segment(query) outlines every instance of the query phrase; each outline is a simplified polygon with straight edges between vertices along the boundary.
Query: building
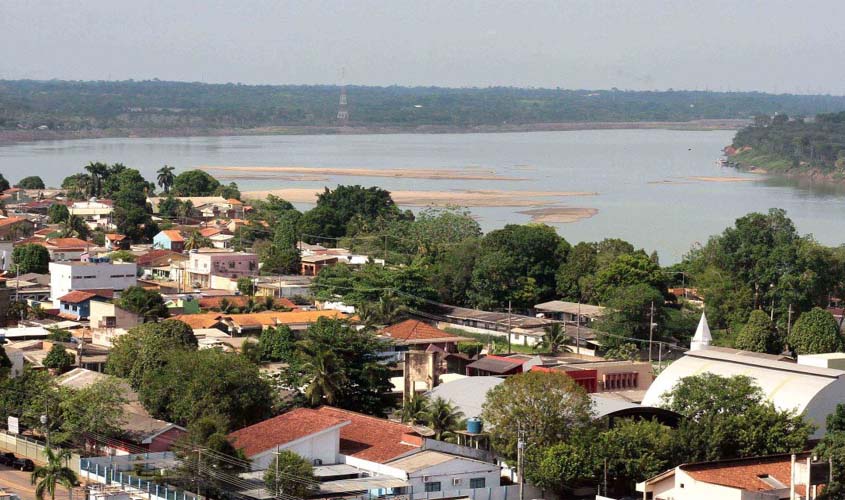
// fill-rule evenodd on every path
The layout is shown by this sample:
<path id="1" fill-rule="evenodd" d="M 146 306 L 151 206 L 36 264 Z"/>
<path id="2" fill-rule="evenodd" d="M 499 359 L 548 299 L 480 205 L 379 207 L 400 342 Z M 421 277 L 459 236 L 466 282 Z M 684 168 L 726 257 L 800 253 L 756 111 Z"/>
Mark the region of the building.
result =
<path id="1" fill-rule="evenodd" d="M 778 409 L 788 411 L 795 410 L 817 428 L 812 438 L 821 438 L 825 432 L 826 417 L 835 411 L 836 405 L 845 400 L 845 370 L 817 366 L 821 363 L 829 363 L 832 357 L 845 365 L 845 353 L 819 356 L 801 356 L 798 363 L 785 361 L 779 356 L 747 352 L 724 348 L 711 347 L 704 349 L 690 351 L 664 369 L 651 385 L 642 401 L 644 405 L 659 406 L 663 395 L 671 391 L 675 384 L 682 378 L 703 373 L 711 373 L 726 377 L 744 375 L 753 379 L 767 397 Z"/>
<path id="2" fill-rule="evenodd" d="M 34 223 L 24 217 L 16 216 L 12 216 L 10 217 L 4 217 L 0 218 L 0 240 L 7 241 L 13 241 L 23 237 L 26 237 L 31 235 L 34 229 Z"/>
<path id="3" fill-rule="evenodd" d="M 411 350 L 420 351 L 435 349 L 443 353 L 458 354 L 458 343 L 472 341 L 472 339 L 461 337 L 439 329 L 421 321 L 413 319 L 409 319 L 399 323 L 388 326 L 379 331 L 377 335 L 381 339 L 389 342 L 393 347 L 389 354 L 393 360 L 400 361 L 404 359 L 403 353 Z"/>
<path id="4" fill-rule="evenodd" d="M 512 357 L 492 355 L 488 355 L 466 366 L 466 372 L 467 376 L 508 376 L 523 373 L 523 365 L 527 360 L 521 357 Z"/>
<path id="5" fill-rule="evenodd" d="M 653 368 L 649 362 L 636 362 L 621 360 L 586 360 L 575 357 L 555 358 L 549 365 L 546 360 L 541 364 L 531 366 L 529 371 L 557 371 L 562 372 L 571 377 L 589 393 L 624 392 L 629 400 L 641 401 L 654 379 Z"/>
<path id="6" fill-rule="evenodd" d="M 185 254 L 164 249 L 152 249 L 136 258 L 136 264 L 144 277 L 169 280 L 175 278 L 181 268 L 186 267 L 185 263 L 189 257 Z M 176 269 L 176 273 L 171 271 Z"/>
<path id="7" fill-rule="evenodd" d="M 180 253 L 184 251 L 185 247 L 185 239 L 180 230 L 163 230 L 154 236 L 153 241 L 153 249 L 162 249 Z"/>
<path id="8" fill-rule="evenodd" d="M 113 294 L 113 290 L 74 290 L 58 298 L 59 304 L 59 315 L 64 318 L 76 321 L 87 319 L 90 317 L 92 302 L 99 302 L 111 300 Z"/>
<path id="9" fill-rule="evenodd" d="M 128 250 L 130 247 L 130 242 L 126 236 L 121 234 L 113 233 L 109 233 L 105 235 L 105 246 L 106 250 L 110 251 L 121 250 Z"/>
<path id="10" fill-rule="evenodd" d="M 236 280 L 242 277 L 255 277 L 258 273 L 258 257 L 255 253 L 225 251 L 205 249 L 190 253 L 186 269 L 187 277 L 186 283 L 197 288 L 226 288 L 214 286 L 218 284 L 215 277 L 223 278 L 227 280 Z"/>
<path id="11" fill-rule="evenodd" d="M 92 198 L 87 201 L 78 201 L 71 204 L 68 208 L 69 214 L 77 216 L 83 219 L 90 228 L 99 228 L 109 230 L 112 226 L 112 215 L 114 211 L 111 201 L 105 200 L 97 200 L 97 198 Z"/>
<path id="12" fill-rule="evenodd" d="M 53 262 L 49 263 L 50 279 L 50 298 L 55 307 L 59 307 L 59 298 L 75 290 L 110 290 L 118 292 L 135 285 L 137 281 L 136 272 L 137 268 L 135 263 L 124 262 L 120 263 L 113 263 L 104 258 L 93 262 Z"/>
<path id="13" fill-rule="evenodd" d="M 92 344 L 110 348 L 114 340 L 128 330 L 142 323 L 143 319 L 139 315 L 122 308 L 111 302 L 93 301 L 89 304 L 90 310 L 89 323 L 90 325 Z"/>
<path id="14" fill-rule="evenodd" d="M 77 238 L 50 238 L 45 240 L 42 244 L 49 252 L 51 261 L 80 261 L 85 254 L 90 254 L 91 250 L 98 245 L 91 242 Z"/>
<path id="15" fill-rule="evenodd" d="M 207 220 L 219 218 L 238 219 L 242 219 L 244 214 L 244 206 L 241 201 L 234 199 L 228 199 L 218 196 L 208 196 L 202 197 L 199 196 L 195 197 L 175 197 L 175 199 L 183 203 L 190 202 L 192 209 L 191 216 L 198 216 Z M 146 200 L 150 204 L 154 214 L 158 214 L 160 202 L 166 198 L 162 197 L 151 197 Z"/>
<path id="16" fill-rule="evenodd" d="M 600 306 L 555 300 L 535 305 L 534 310 L 543 317 L 562 321 L 572 324 L 579 324 L 588 326 L 602 317 L 605 313 L 605 308 Z"/>
<path id="17" fill-rule="evenodd" d="M 243 336 L 255 334 L 260 334 L 262 330 L 281 325 L 285 325 L 295 331 L 302 331 L 320 318 L 345 318 L 349 316 L 337 311 L 325 310 L 321 311 L 267 311 L 254 313 L 236 314 L 213 313 L 185 314 L 172 317 L 186 323 L 193 329 L 217 328 L 234 336 Z"/>
<path id="18" fill-rule="evenodd" d="M 810 462 L 810 454 L 778 455 L 688 464 L 683 464 L 637 484 L 637 491 L 642 492 L 644 497 L 656 500 L 708 500 L 712 499 L 739 500 L 771 500 L 802 499 L 815 497 L 816 486 L 827 483 L 830 465 L 826 462 L 817 465 Z M 815 485 L 809 489 L 811 496 L 807 496 L 808 484 Z"/>

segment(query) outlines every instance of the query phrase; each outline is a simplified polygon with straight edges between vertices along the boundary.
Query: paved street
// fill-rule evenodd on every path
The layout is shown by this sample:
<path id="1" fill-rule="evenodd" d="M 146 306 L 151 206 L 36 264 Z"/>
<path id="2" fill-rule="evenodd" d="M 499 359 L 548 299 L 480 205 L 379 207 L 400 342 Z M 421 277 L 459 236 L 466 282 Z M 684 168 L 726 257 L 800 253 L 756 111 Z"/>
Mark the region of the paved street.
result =
<path id="1" fill-rule="evenodd" d="M 22 500 L 35 500 L 34 486 L 30 485 L 30 473 L 11 469 L 5 466 L 0 465 L 0 488 L 4 489 L 8 492 L 15 493 L 20 496 Z M 69 496 L 66 489 L 61 488 L 56 490 L 56 500 L 69 500 Z M 78 494 L 73 496 L 80 499 L 83 499 L 82 490 L 77 490 Z"/>

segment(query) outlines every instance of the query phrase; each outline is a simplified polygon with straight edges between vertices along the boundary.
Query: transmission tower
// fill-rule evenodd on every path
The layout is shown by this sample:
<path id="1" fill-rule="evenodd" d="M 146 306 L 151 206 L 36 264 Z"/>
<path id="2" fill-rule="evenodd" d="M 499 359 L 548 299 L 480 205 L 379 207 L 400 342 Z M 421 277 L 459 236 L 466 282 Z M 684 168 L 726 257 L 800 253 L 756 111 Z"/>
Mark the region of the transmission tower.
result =
<path id="1" fill-rule="evenodd" d="M 349 116 L 347 104 L 347 93 L 345 83 L 345 67 L 341 73 L 341 91 L 339 101 L 339 106 L 337 115 L 337 119 L 340 125 L 344 126 L 348 125 Z"/>

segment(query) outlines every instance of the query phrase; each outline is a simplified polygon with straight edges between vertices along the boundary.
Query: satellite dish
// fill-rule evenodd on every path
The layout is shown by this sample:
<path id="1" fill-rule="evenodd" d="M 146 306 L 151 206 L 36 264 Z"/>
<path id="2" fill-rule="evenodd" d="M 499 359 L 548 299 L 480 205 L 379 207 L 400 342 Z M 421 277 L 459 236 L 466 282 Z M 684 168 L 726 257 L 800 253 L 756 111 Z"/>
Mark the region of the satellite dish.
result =
<path id="1" fill-rule="evenodd" d="M 422 436 L 428 437 L 429 436 L 433 436 L 436 432 L 428 427 L 420 425 L 413 425 L 412 427 L 414 431 Z"/>

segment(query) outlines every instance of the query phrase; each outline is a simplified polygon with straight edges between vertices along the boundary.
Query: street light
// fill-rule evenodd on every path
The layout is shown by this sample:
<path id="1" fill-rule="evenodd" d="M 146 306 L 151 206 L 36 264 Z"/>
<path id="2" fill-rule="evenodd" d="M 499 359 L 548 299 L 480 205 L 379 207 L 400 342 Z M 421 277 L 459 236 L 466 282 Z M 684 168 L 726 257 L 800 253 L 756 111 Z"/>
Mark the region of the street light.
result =
<path id="1" fill-rule="evenodd" d="M 40 421 L 42 425 L 44 428 L 46 435 L 46 445 L 49 450 L 50 447 L 50 433 L 49 428 L 47 425 L 49 420 L 47 415 L 43 413 L 40 417 Z"/>

